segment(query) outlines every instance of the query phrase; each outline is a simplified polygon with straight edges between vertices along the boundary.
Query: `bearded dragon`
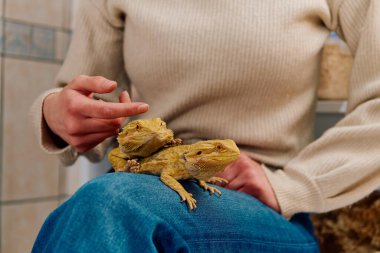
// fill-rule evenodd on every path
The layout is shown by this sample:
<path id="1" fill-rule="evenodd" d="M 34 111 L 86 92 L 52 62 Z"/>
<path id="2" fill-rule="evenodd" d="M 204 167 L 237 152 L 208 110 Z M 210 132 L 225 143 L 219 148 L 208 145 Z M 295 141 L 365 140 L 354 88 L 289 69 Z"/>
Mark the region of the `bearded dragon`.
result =
<path id="1" fill-rule="evenodd" d="M 209 191 L 211 195 L 216 192 L 220 196 L 221 192 L 217 189 L 206 184 L 206 181 L 210 183 L 229 183 L 225 178 L 214 177 L 215 174 L 224 170 L 227 165 L 236 160 L 240 152 L 234 141 L 229 139 L 225 140 L 213 140 L 201 141 L 193 144 L 170 147 L 162 150 L 140 161 L 132 160 L 127 161 L 127 165 L 124 170 L 125 172 L 140 173 L 159 175 L 162 182 L 179 194 L 182 200 L 187 202 L 190 210 L 196 208 L 196 201 L 191 193 L 187 192 L 177 180 L 195 179 L 203 189 Z"/>
<path id="2" fill-rule="evenodd" d="M 166 123 L 159 118 L 153 118 L 149 119 L 140 119 L 129 122 L 118 135 L 117 139 L 119 146 L 115 148 L 109 153 L 108 157 L 115 171 L 124 170 L 128 160 L 130 159 L 147 157 L 157 151 L 161 148 L 179 145 L 183 142 L 179 139 L 174 139 L 173 131 L 166 127 Z"/>

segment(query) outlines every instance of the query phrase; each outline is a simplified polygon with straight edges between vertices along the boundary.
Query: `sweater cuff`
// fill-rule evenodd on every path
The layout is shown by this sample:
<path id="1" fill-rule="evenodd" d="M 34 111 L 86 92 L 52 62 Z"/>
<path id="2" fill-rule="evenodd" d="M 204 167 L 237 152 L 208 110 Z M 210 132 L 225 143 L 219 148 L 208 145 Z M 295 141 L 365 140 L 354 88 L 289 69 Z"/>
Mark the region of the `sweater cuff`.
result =
<path id="1" fill-rule="evenodd" d="M 39 96 L 35 101 L 32 106 L 30 113 L 31 122 L 32 122 L 35 134 L 36 134 L 38 141 L 42 149 L 46 152 L 50 154 L 62 154 L 67 151 L 71 147 L 68 145 L 64 147 L 59 147 L 56 143 L 58 142 L 54 140 L 54 136 L 52 132 L 49 128 L 45 120 L 43 113 L 43 104 L 46 97 L 50 94 L 60 92 L 63 88 L 57 88 L 51 89 L 46 91 Z"/>
<path id="2" fill-rule="evenodd" d="M 294 170 L 272 169 L 263 164 L 262 166 L 273 189 L 280 206 L 281 213 L 286 219 L 290 219 L 295 214 L 301 212 L 321 212 L 325 209 L 323 199 L 320 191 L 315 182 L 306 175 Z"/>

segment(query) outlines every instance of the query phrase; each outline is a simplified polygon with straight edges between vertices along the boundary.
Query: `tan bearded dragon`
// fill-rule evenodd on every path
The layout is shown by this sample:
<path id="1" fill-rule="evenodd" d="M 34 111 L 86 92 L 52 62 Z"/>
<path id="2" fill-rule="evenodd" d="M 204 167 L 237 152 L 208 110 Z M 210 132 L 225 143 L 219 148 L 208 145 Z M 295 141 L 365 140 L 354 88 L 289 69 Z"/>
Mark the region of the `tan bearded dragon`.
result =
<path id="1" fill-rule="evenodd" d="M 124 171 L 128 160 L 130 159 L 147 157 L 159 150 L 160 148 L 178 145 L 183 142 L 179 139 L 174 139 L 173 131 L 166 127 L 166 123 L 159 118 L 153 118 L 149 119 L 141 119 L 129 122 L 118 135 L 117 140 L 120 146 L 115 148 L 109 153 L 108 157 L 115 171 Z"/>
<path id="2" fill-rule="evenodd" d="M 216 192 L 221 195 L 219 190 L 206 184 L 206 182 L 215 183 L 215 182 L 228 183 L 224 178 L 214 177 L 215 174 L 224 170 L 227 165 L 236 160 L 240 152 L 234 141 L 230 140 L 210 140 L 206 141 L 202 141 L 189 145 L 183 145 L 166 148 L 148 157 L 143 159 L 139 162 L 135 160 L 126 161 L 127 165 L 123 171 L 135 173 L 144 173 L 156 175 L 160 175 L 161 181 L 179 194 L 182 200 L 187 202 L 190 210 L 196 208 L 196 201 L 191 193 L 187 192 L 177 180 L 196 179 L 200 186 L 212 194 Z"/>

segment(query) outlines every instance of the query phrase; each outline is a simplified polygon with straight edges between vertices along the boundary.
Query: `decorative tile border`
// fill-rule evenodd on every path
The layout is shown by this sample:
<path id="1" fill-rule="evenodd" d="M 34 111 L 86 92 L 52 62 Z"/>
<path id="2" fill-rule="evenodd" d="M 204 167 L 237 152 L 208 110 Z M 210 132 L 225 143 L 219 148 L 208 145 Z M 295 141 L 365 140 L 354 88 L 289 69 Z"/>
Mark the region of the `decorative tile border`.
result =
<path id="1" fill-rule="evenodd" d="M 32 31 L 31 40 L 31 52 L 30 52 L 33 57 L 35 57 L 53 60 L 55 59 L 56 52 L 55 51 L 55 30 L 50 28 L 33 27 Z"/>
<path id="2" fill-rule="evenodd" d="M 25 22 L 6 19 L 0 19 L 0 27 L 5 30 L 0 33 L 0 51 L 2 56 L 9 57 L 24 58 L 30 60 L 40 60 L 54 62 L 62 62 L 67 51 L 70 40 L 71 34 L 70 30 L 27 23 Z"/>
<path id="3" fill-rule="evenodd" d="M 27 25 L 10 22 L 5 22 L 4 38 L 5 48 L 5 54 L 23 56 L 30 56 L 31 33 L 31 27 Z"/>

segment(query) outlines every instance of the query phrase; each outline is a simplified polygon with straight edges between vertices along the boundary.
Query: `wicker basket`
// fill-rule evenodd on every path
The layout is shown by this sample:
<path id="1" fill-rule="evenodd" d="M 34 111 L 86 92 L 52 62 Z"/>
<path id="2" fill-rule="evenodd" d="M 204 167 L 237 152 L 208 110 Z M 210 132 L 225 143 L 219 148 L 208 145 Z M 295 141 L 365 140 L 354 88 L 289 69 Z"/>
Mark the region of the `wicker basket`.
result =
<path id="1" fill-rule="evenodd" d="M 324 47 L 322 57 L 320 83 L 318 94 L 319 99 L 326 100 L 346 100 L 348 96 L 348 89 L 349 81 L 351 74 L 353 59 L 351 54 L 346 44 L 341 40 L 334 34 L 331 34 Z"/>

